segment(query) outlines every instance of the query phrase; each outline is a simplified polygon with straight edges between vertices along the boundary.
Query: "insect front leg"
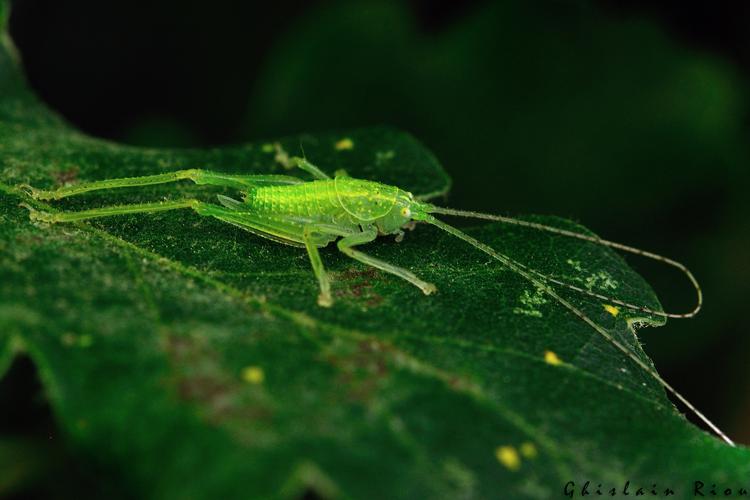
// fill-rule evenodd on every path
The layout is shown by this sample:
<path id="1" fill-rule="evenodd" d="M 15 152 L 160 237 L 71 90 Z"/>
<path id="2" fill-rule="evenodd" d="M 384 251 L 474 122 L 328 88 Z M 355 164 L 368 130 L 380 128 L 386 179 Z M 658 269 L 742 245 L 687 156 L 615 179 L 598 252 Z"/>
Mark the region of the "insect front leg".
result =
<path id="1" fill-rule="evenodd" d="M 286 168 L 290 169 L 293 168 L 298 168 L 312 175 L 316 180 L 328 180 L 331 178 L 318 167 L 309 162 L 306 158 L 300 157 L 289 157 L 288 153 L 283 149 L 279 143 L 275 143 L 276 155 L 275 160 Z"/>
<path id="2" fill-rule="evenodd" d="M 331 178 L 321 170 L 321 169 L 314 165 L 304 158 L 296 157 L 291 157 L 288 161 L 288 165 L 286 166 L 299 168 L 302 170 L 311 174 L 315 179 L 320 180 L 330 180 Z"/>
<path id="3" fill-rule="evenodd" d="M 437 290 L 434 284 L 423 281 L 410 271 L 406 269 L 395 266 L 357 250 L 352 247 L 371 242 L 377 238 L 377 231 L 375 227 L 369 227 L 361 232 L 347 236 L 337 242 L 338 249 L 346 255 L 365 264 L 397 276 L 411 283 L 421 289 L 425 295 L 429 295 Z"/>

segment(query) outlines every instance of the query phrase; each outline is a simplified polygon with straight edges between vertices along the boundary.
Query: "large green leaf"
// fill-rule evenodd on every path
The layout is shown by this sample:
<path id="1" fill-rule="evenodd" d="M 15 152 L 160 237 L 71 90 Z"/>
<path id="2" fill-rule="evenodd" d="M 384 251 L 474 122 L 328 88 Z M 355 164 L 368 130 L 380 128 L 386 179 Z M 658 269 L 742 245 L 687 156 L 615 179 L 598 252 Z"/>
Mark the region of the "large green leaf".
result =
<path id="1" fill-rule="evenodd" d="M 0 370 L 12 353 L 24 349 L 35 363 L 57 419 L 70 445 L 116 470 L 136 496 L 205 498 L 296 497 L 309 489 L 324 497 L 369 498 L 547 498 L 560 495 L 566 482 L 592 480 L 595 484 L 672 487 L 679 496 L 690 496 L 694 479 L 740 487 L 750 471 L 747 449 L 732 449 L 686 422 L 652 379 L 573 315 L 520 278 L 436 229 L 421 226 L 399 244 L 383 240 L 367 247 L 371 254 L 411 269 L 439 286 L 439 293 L 428 297 L 396 278 L 372 271 L 327 249 L 322 255 L 334 278 L 335 307 L 326 310 L 316 306 L 317 286 L 303 250 L 276 244 L 187 211 L 113 218 L 71 225 L 32 224 L 21 202 L 52 210 L 196 195 L 211 199 L 217 192 L 182 184 L 85 196 L 49 206 L 30 201 L 17 186 L 28 181 L 36 187 L 197 167 L 233 172 L 280 172 L 269 142 L 211 150 L 162 150 L 127 147 L 83 136 L 50 112 L 27 90 L 6 38 L 0 53 Z M 418 193 L 446 191 L 449 181 L 431 154 L 406 133 L 380 128 L 286 138 L 280 142 L 292 152 L 302 144 L 308 157 L 329 171 L 344 167 L 353 175 L 394 183 Z M 659 308 L 653 292 L 620 258 L 602 248 L 500 225 L 486 225 L 470 233 L 527 264 L 633 302 Z M 634 322 L 659 323 L 624 311 L 614 317 L 598 302 L 565 295 L 646 360 L 632 329 Z M 560 227 L 577 227 L 557 218 L 534 218 Z"/>

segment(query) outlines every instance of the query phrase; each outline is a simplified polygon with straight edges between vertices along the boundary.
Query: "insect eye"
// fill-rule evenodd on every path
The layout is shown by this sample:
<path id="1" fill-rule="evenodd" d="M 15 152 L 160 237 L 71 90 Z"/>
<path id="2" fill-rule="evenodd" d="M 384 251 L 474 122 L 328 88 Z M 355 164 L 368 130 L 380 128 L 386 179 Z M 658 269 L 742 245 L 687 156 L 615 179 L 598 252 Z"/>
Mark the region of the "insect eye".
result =
<path id="1" fill-rule="evenodd" d="M 407 217 L 407 218 L 411 216 L 411 212 L 409 208 L 405 207 L 401 209 L 401 214 L 403 217 Z"/>

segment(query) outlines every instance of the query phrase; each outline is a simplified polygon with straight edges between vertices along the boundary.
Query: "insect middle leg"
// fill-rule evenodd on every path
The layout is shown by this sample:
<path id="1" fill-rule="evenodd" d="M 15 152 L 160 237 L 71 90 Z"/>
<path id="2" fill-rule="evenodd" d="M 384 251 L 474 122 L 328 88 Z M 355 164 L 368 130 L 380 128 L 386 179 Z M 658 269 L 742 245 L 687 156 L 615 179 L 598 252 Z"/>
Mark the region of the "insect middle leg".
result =
<path id="1" fill-rule="evenodd" d="M 411 283 L 421 289 L 425 295 L 429 295 L 437 290 L 434 284 L 426 282 L 422 280 L 408 270 L 388 263 L 357 250 L 352 247 L 371 242 L 377 238 L 377 230 L 373 227 L 368 227 L 361 232 L 344 237 L 337 242 L 338 249 L 346 255 L 365 264 L 397 276 Z"/>
<path id="2" fill-rule="evenodd" d="M 313 271 L 319 283 L 320 291 L 318 298 L 318 305 L 324 307 L 328 307 L 332 306 L 333 302 L 330 289 L 330 282 L 328 274 L 325 269 L 320 256 L 316 242 L 314 231 L 311 227 L 305 227 L 303 237 Z"/>
<path id="3" fill-rule="evenodd" d="M 318 304 L 323 307 L 330 307 L 333 303 L 329 276 L 324 267 L 318 248 L 326 245 L 336 237 L 351 234 L 351 231 L 334 225 L 319 225 L 306 223 L 296 219 L 282 216 L 274 217 L 267 216 L 259 217 L 255 214 L 230 210 L 231 212 L 213 216 L 221 220 L 232 224 L 261 236 L 280 242 L 297 246 L 300 241 L 307 251 L 314 274 L 319 283 L 320 292 L 318 298 Z"/>
<path id="4" fill-rule="evenodd" d="M 337 236 L 347 237 L 353 234 L 351 229 L 330 224 L 313 224 L 311 225 L 306 225 L 303 232 L 303 237 L 314 273 L 319 282 L 320 288 L 320 293 L 318 299 L 318 305 L 325 307 L 330 307 L 333 303 L 330 291 L 330 282 L 328 274 L 325 270 L 318 250 L 318 246 L 324 246 Z"/>

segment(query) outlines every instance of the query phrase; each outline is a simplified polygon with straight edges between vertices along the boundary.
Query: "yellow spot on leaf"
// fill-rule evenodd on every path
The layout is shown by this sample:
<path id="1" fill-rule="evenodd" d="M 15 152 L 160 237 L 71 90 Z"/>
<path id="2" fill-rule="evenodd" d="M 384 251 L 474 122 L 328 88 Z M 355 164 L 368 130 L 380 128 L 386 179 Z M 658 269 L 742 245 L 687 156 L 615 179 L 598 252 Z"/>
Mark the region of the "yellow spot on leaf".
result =
<path id="1" fill-rule="evenodd" d="M 603 306 L 605 310 L 609 313 L 614 317 L 618 316 L 620 310 L 618 307 L 607 304 L 604 304 Z"/>
<path id="2" fill-rule="evenodd" d="M 265 377 L 263 369 L 257 366 L 248 366 L 243 369 L 242 373 L 242 377 L 245 382 L 253 384 L 261 384 L 264 380 Z"/>
<path id="3" fill-rule="evenodd" d="M 530 442 L 523 442 L 520 447 L 520 452 L 522 456 L 528 459 L 535 459 L 538 453 L 536 448 L 534 444 Z"/>
<path id="4" fill-rule="evenodd" d="M 340 151 L 345 150 L 349 150 L 353 149 L 354 145 L 353 141 L 349 138 L 342 138 L 342 139 L 336 142 L 334 146 L 336 150 Z"/>
<path id="5" fill-rule="evenodd" d="M 549 351 L 545 351 L 544 356 L 545 362 L 551 365 L 556 366 L 560 365 L 562 364 L 562 360 L 558 357 L 556 353 L 548 350 Z"/>
<path id="6" fill-rule="evenodd" d="M 516 449 L 512 446 L 498 446 L 495 451 L 495 455 L 498 461 L 509 470 L 515 471 L 519 469 L 521 465 L 521 459 Z"/>

